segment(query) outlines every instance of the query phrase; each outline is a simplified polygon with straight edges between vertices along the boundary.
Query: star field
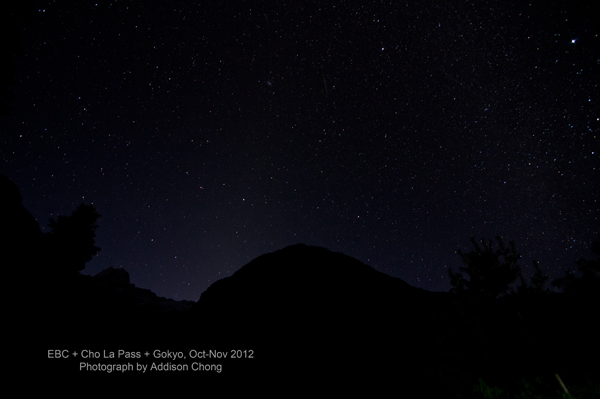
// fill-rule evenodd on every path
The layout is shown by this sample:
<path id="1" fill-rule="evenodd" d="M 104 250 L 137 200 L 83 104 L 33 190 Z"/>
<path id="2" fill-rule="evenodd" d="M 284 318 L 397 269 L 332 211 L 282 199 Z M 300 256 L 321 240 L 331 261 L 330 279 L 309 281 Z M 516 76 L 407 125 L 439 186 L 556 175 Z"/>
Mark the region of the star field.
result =
<path id="1" fill-rule="evenodd" d="M 25 53 L 18 61 L 13 112 L 0 120 L 1 171 L 19 186 L 26 206 L 46 232 L 48 218 L 70 214 L 80 202 L 93 204 L 101 215 L 95 244 L 102 249 L 84 270 L 92 275 L 109 266 L 126 268 L 134 284 L 170 298 L 196 300 L 211 283 L 232 273 L 257 256 L 300 242 L 342 252 L 418 287 L 436 291 L 449 291 L 448 269 L 462 265 L 456 250 L 470 251 L 470 237 L 491 239 L 498 234 L 517 244 L 526 278 L 533 258 L 552 279 L 558 277 L 580 257 L 591 256 L 590 241 L 598 239 L 600 206 L 598 78 L 600 74 L 598 20 L 588 2 L 543 3 L 451 1 L 435 5 L 372 1 L 274 2 L 266 5 L 238 2 L 196 4 L 182 1 L 45 2 L 36 12 L 37 23 L 23 29 Z"/>

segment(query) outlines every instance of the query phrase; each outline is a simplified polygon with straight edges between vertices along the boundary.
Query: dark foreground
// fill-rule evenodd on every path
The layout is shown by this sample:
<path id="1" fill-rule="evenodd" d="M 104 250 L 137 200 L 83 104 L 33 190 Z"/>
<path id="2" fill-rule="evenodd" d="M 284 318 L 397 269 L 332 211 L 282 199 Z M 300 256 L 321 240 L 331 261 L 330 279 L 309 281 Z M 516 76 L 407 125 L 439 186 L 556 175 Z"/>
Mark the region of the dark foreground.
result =
<path id="1" fill-rule="evenodd" d="M 555 374 L 579 397 L 595 397 L 599 384 L 598 310 L 590 298 L 558 294 L 516 296 L 500 300 L 471 300 L 448 293 L 433 293 L 414 288 L 403 281 L 378 272 L 352 258 L 320 248 L 297 245 L 255 259 L 232 276 L 217 282 L 203 294 L 197 303 L 170 301 L 130 285 L 126 271 L 110 269 L 95 277 L 81 276 L 55 281 L 48 277 L 39 282 L 38 296 L 29 308 L 15 316 L 28 333 L 35 332 L 34 351 L 28 355 L 22 371 L 62 389 L 82 384 L 99 389 L 128 385 L 134 390 L 149 392 L 162 389 L 205 391 L 211 389 L 283 393 L 316 390 L 390 392 L 402 397 L 513 397 L 505 392 L 530 392 L 528 397 L 560 397 L 561 388 Z M 474 388 L 487 392 L 488 396 L 472 392 Z"/>

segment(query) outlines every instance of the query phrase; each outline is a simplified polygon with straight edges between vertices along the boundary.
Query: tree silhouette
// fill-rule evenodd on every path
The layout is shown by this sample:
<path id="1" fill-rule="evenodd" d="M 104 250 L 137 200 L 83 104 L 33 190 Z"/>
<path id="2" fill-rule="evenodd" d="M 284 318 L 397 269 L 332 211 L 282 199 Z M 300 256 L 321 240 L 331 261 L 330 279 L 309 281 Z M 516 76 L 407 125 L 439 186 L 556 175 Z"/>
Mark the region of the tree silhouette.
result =
<path id="1" fill-rule="evenodd" d="M 49 225 L 52 231 L 46 234 L 46 241 L 51 259 L 59 267 L 59 272 L 70 273 L 75 273 L 85 269 L 85 263 L 90 260 L 101 249 L 94 245 L 95 231 L 97 227 L 96 220 L 100 217 L 93 205 L 88 205 L 82 204 L 68 217 L 62 216 L 58 216 L 56 220 L 50 218 Z"/>
<path id="2" fill-rule="evenodd" d="M 513 290 L 513 293 L 522 294 L 536 294 L 549 293 L 550 291 L 545 287 L 547 282 L 548 282 L 549 276 L 542 273 L 541 269 L 537 260 L 533 260 L 534 273 L 531 279 L 531 285 L 527 284 L 522 274 L 519 272 L 519 278 L 521 282 L 515 293 Z"/>
<path id="3" fill-rule="evenodd" d="M 571 294 L 594 295 L 600 295 L 600 241 L 593 241 L 591 250 L 597 256 L 597 260 L 591 260 L 584 258 L 579 259 L 576 263 L 578 267 L 578 273 L 574 272 L 567 272 L 564 277 L 557 279 L 552 282 L 552 285 L 561 288 L 563 292 Z"/>
<path id="4" fill-rule="evenodd" d="M 505 295 L 511 292 L 509 287 L 517 278 L 520 274 L 520 268 L 518 264 L 521 255 L 516 252 L 514 242 L 509 243 L 510 247 L 505 246 L 502 240 L 498 235 L 499 249 L 493 249 L 493 243 L 482 240 L 483 249 L 471 238 L 475 250 L 465 254 L 459 248 L 458 252 L 466 266 L 461 267 L 458 273 L 448 270 L 452 287 L 450 292 L 464 294 L 472 296 L 483 296 L 495 298 Z"/>

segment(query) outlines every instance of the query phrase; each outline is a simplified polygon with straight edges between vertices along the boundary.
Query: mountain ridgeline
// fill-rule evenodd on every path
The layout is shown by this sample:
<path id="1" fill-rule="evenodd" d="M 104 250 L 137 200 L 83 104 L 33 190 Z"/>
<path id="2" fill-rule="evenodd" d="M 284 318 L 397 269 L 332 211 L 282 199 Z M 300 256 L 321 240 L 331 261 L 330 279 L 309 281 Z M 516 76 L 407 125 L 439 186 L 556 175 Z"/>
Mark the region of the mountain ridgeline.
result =
<path id="1" fill-rule="evenodd" d="M 600 376 L 599 364 L 588 360 L 600 358 L 597 304 L 585 296 L 546 293 L 513 295 L 497 299 L 426 291 L 379 272 L 356 259 L 318 247 L 299 244 L 257 257 L 232 275 L 212 284 L 196 302 L 168 300 L 131 284 L 126 270 L 110 268 L 92 277 L 79 274 L 76 267 L 69 266 L 69 272 L 56 272 L 67 258 L 46 246 L 56 240 L 46 240 L 34 218 L 24 209 L 16 186 L 1 175 L 3 198 L 3 263 L 14 281 L 28 282 L 34 292 L 9 314 L 20 327 L 16 335 L 38 330 L 30 358 L 38 362 L 36 367 L 24 366 L 34 375 L 42 374 L 56 381 L 107 379 L 149 384 L 158 380 L 193 386 L 242 382 L 244 387 L 315 387 L 325 385 L 352 390 L 362 387 L 372 391 L 393 389 L 407 397 L 453 397 L 450 393 L 467 392 L 481 377 L 489 384 L 516 384 L 524 378 L 548 377 L 549 391 L 556 392 L 555 373 L 572 386 Z M 167 353 L 165 359 L 151 361 L 169 367 L 194 360 L 190 356 L 217 350 L 226 355 L 222 358 L 201 358 L 205 364 L 220 363 L 222 371 L 170 371 L 110 373 L 82 371 L 72 356 L 61 361 L 49 356 L 51 350 L 102 354 L 123 350 L 137 354 Z M 186 359 L 174 359 L 167 354 L 180 352 Z M 98 251 L 88 237 L 89 251 Z M 97 363 L 109 363 L 109 359 L 92 359 Z M 10 294 L 19 298 L 16 287 Z"/>

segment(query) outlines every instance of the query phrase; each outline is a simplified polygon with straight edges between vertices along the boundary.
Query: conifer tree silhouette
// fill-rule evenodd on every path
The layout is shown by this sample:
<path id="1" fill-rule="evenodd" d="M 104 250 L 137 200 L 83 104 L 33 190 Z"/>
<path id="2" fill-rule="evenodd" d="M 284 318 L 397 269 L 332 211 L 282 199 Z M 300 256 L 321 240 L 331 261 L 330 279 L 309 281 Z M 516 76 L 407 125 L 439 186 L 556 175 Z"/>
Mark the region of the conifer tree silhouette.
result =
<path id="1" fill-rule="evenodd" d="M 464 294 L 471 296 L 482 296 L 496 298 L 510 293 L 510 286 L 520 274 L 520 268 L 517 261 L 522 257 L 516 252 L 514 242 L 509 242 L 509 247 L 505 246 L 500 236 L 498 236 L 499 248 L 494 249 L 492 241 L 487 242 L 482 240 L 483 248 L 471 238 L 474 250 L 465 254 L 459 248 L 458 252 L 466 266 L 461 267 L 458 273 L 448 270 L 452 287 L 450 292 Z"/>

